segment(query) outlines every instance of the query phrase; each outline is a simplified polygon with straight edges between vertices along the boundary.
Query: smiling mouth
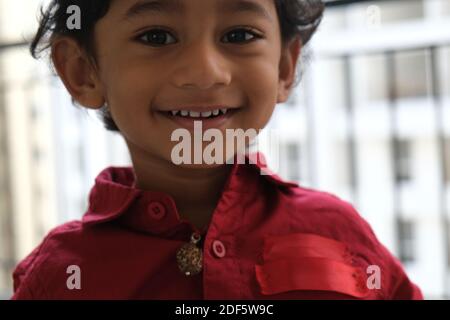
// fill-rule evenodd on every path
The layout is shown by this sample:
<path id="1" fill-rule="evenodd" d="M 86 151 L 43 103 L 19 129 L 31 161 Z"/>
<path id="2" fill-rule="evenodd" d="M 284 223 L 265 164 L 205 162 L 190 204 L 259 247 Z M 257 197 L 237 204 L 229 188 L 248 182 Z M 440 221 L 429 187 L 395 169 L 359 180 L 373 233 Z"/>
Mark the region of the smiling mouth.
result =
<path id="1" fill-rule="evenodd" d="M 225 115 L 229 112 L 231 112 L 235 111 L 235 109 L 222 108 L 208 111 L 199 112 L 201 111 L 183 110 L 177 110 L 167 111 L 167 114 L 170 116 L 186 118 L 191 118 L 200 120 L 203 119 L 207 119 L 219 117 Z"/>
<path id="2" fill-rule="evenodd" d="M 180 126 L 190 129 L 194 128 L 195 122 L 201 122 L 203 128 L 218 128 L 223 126 L 233 115 L 241 110 L 241 108 L 221 108 L 217 109 L 211 110 L 206 111 L 182 110 L 160 111 L 165 117 L 173 121 Z"/>

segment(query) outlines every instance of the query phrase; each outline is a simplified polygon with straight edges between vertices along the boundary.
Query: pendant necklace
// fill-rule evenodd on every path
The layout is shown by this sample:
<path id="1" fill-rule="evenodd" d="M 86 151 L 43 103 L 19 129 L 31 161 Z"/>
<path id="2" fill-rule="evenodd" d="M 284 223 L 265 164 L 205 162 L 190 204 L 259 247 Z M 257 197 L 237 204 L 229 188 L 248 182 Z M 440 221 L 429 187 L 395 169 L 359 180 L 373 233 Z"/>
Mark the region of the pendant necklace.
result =
<path id="1" fill-rule="evenodd" d="M 176 256 L 178 267 L 182 273 L 187 276 L 191 276 L 199 274 L 202 270 L 202 263 L 203 258 L 202 249 L 198 245 L 201 239 L 201 235 L 195 231 L 191 236 L 190 242 L 183 245 L 178 249 Z"/>

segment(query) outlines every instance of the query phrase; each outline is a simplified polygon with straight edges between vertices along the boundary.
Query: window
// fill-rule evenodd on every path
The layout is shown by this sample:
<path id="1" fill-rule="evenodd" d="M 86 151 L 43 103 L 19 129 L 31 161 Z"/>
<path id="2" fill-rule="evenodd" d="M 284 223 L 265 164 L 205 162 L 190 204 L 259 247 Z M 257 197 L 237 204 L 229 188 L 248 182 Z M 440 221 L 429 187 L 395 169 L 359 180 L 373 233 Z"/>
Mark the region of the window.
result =
<path id="1" fill-rule="evenodd" d="M 395 179 L 397 183 L 407 182 L 411 180 L 411 142 L 406 140 L 398 140 L 394 142 L 395 148 Z"/>
<path id="2" fill-rule="evenodd" d="M 348 6 L 346 14 L 346 21 L 349 28 L 365 28 L 370 24 L 375 22 L 376 24 L 381 23 L 381 26 L 386 26 L 395 24 L 399 24 L 410 21 L 421 20 L 425 17 L 425 9 L 424 2 L 429 0 L 410 0 L 406 1 L 402 0 L 390 0 L 388 1 L 360 1 L 354 5 Z"/>
<path id="3" fill-rule="evenodd" d="M 86 211 L 88 207 L 88 203 L 86 198 L 82 195 L 78 198 L 77 203 L 78 207 L 78 211 L 76 212 L 82 213 L 86 212 Z"/>
<path id="4" fill-rule="evenodd" d="M 441 90 L 444 95 L 450 96 L 450 46 L 445 47 L 440 49 L 443 53 L 444 58 L 440 66 L 442 66 L 440 70 L 441 74 L 441 76 L 443 75 L 445 80 L 447 77 L 446 81 L 442 81 L 441 84 Z M 450 0 L 449 2 L 449 17 L 450 15 Z"/>
<path id="5" fill-rule="evenodd" d="M 397 229 L 399 248 L 399 257 L 402 262 L 405 263 L 413 262 L 415 259 L 415 241 L 414 237 L 415 229 L 413 222 L 409 220 L 405 220 L 400 218 L 397 222 Z"/>
<path id="6" fill-rule="evenodd" d="M 447 0 L 441 0 L 441 5 L 443 6 L 443 10 L 442 14 L 445 15 L 450 15 L 450 2 Z"/>
<path id="7" fill-rule="evenodd" d="M 446 138 L 444 141 L 444 145 L 445 163 L 444 162 L 445 167 L 444 169 L 445 171 L 445 181 L 446 183 L 450 183 L 450 138 Z"/>
<path id="8" fill-rule="evenodd" d="M 287 106 L 292 107 L 290 108 L 295 108 L 297 104 L 297 94 L 294 90 L 294 93 L 293 91 L 286 102 Z"/>
<path id="9" fill-rule="evenodd" d="M 32 153 L 33 162 L 36 164 L 40 162 L 42 158 L 42 154 L 40 149 L 36 146 L 33 146 Z"/>
<path id="10" fill-rule="evenodd" d="M 446 225 L 447 227 L 446 233 L 447 232 L 447 244 L 446 251 L 447 249 L 446 255 L 447 261 L 447 265 L 450 269 L 450 222 L 447 217 Z"/>
<path id="11" fill-rule="evenodd" d="M 297 181 L 300 180 L 300 154 L 299 145 L 296 143 L 288 143 L 286 146 L 287 171 L 287 176 L 289 180 Z"/>
<path id="12" fill-rule="evenodd" d="M 33 103 L 30 107 L 30 117 L 32 122 L 36 122 L 40 114 L 40 113 L 37 106 Z"/>
<path id="13" fill-rule="evenodd" d="M 77 162 L 79 173 L 79 174 L 83 175 L 86 171 L 85 160 L 85 151 L 83 143 L 81 142 L 82 141 L 78 142 L 76 146 Z"/>
<path id="14" fill-rule="evenodd" d="M 380 8 L 381 12 L 381 19 L 383 24 L 387 24 L 420 19 L 424 18 L 425 14 L 424 0 L 410 0 L 408 1 L 398 0 L 396 1 L 391 1 L 377 2 L 377 4 Z"/>
<path id="15" fill-rule="evenodd" d="M 397 91 L 396 93 L 397 97 L 402 98 L 424 96 L 428 96 L 427 71 L 427 56 L 424 50 L 419 50 L 421 51 L 404 52 L 397 54 L 395 58 L 396 66 L 396 80 L 395 78 Z"/>
<path id="16" fill-rule="evenodd" d="M 396 52 L 392 58 L 393 67 L 389 67 L 390 58 L 386 53 L 367 56 L 359 56 L 354 59 L 355 63 L 353 67 L 355 69 L 356 83 L 355 85 L 361 93 L 356 92 L 357 99 L 366 99 L 370 101 L 388 100 L 391 91 L 396 99 L 403 99 L 425 97 L 429 95 L 429 90 L 427 64 L 428 59 L 427 54 L 423 49 L 418 51 Z M 387 84 L 392 84 L 389 88 Z"/>
<path id="17" fill-rule="evenodd" d="M 377 55 L 365 56 L 358 56 L 353 59 L 354 63 L 352 66 L 352 71 L 355 75 L 354 85 L 357 89 L 351 91 L 356 91 L 355 96 L 357 100 L 367 100 L 371 101 L 388 100 L 388 90 L 386 85 L 387 79 L 386 65 L 387 61 L 386 57 L 384 55 L 376 54 Z"/>
<path id="18" fill-rule="evenodd" d="M 40 206 L 42 202 L 43 198 L 42 186 L 38 181 L 34 181 L 33 183 L 33 187 L 32 191 L 33 191 L 34 202 L 35 208 Z"/>

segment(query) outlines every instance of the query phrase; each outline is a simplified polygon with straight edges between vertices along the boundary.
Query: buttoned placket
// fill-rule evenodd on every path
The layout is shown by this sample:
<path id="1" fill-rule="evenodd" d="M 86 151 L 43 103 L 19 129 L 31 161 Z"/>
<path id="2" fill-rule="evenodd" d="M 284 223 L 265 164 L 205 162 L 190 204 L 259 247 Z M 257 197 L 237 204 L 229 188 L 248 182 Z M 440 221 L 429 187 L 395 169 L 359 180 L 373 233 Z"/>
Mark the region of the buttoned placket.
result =
<path id="1" fill-rule="evenodd" d="M 203 287 L 204 299 L 219 299 L 229 297 L 239 298 L 246 296 L 241 287 L 242 283 L 239 261 L 236 260 L 236 247 L 237 249 L 236 236 L 242 227 L 244 211 L 243 202 L 247 191 L 243 183 L 242 170 L 242 166 L 237 166 L 233 172 L 230 180 L 224 190 L 221 198 L 213 214 L 206 237 L 204 245 L 204 256 Z"/>

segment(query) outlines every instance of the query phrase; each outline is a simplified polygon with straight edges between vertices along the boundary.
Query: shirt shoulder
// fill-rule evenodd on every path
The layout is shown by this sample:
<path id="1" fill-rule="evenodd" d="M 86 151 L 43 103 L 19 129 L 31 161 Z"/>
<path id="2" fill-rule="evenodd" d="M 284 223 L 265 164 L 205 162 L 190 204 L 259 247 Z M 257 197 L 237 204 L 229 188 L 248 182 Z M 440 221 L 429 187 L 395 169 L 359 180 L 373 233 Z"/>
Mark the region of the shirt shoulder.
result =
<path id="1" fill-rule="evenodd" d="M 370 225 L 351 203 L 329 192 L 298 186 L 291 189 L 287 196 L 292 210 L 291 222 L 294 230 L 305 230 L 305 225 L 308 231 L 337 240 L 347 245 L 354 254 L 356 258 L 361 260 L 365 266 L 375 266 L 380 268 L 382 275 L 383 295 L 384 299 L 423 299 L 421 291 L 408 277 L 400 261 L 381 243 Z"/>
<path id="2" fill-rule="evenodd" d="M 13 300 L 20 299 L 43 299 L 47 298 L 44 281 L 40 276 L 40 272 L 47 267 L 46 262 L 50 256 L 58 256 L 58 251 L 64 251 L 64 245 L 61 245 L 61 239 L 68 235 L 81 231 L 82 226 L 81 221 L 75 220 L 56 227 L 47 234 L 38 246 L 33 249 L 24 259 L 19 262 L 13 272 L 13 285 L 14 293 L 12 297 Z"/>
<path id="3" fill-rule="evenodd" d="M 333 233 L 339 234 L 341 230 L 357 232 L 355 235 L 371 237 L 373 235 L 367 222 L 360 214 L 351 203 L 329 192 L 299 186 L 290 189 L 291 191 L 288 196 L 290 204 L 293 208 L 293 213 L 297 219 L 308 219 L 319 220 L 318 228 L 322 227 Z"/>

